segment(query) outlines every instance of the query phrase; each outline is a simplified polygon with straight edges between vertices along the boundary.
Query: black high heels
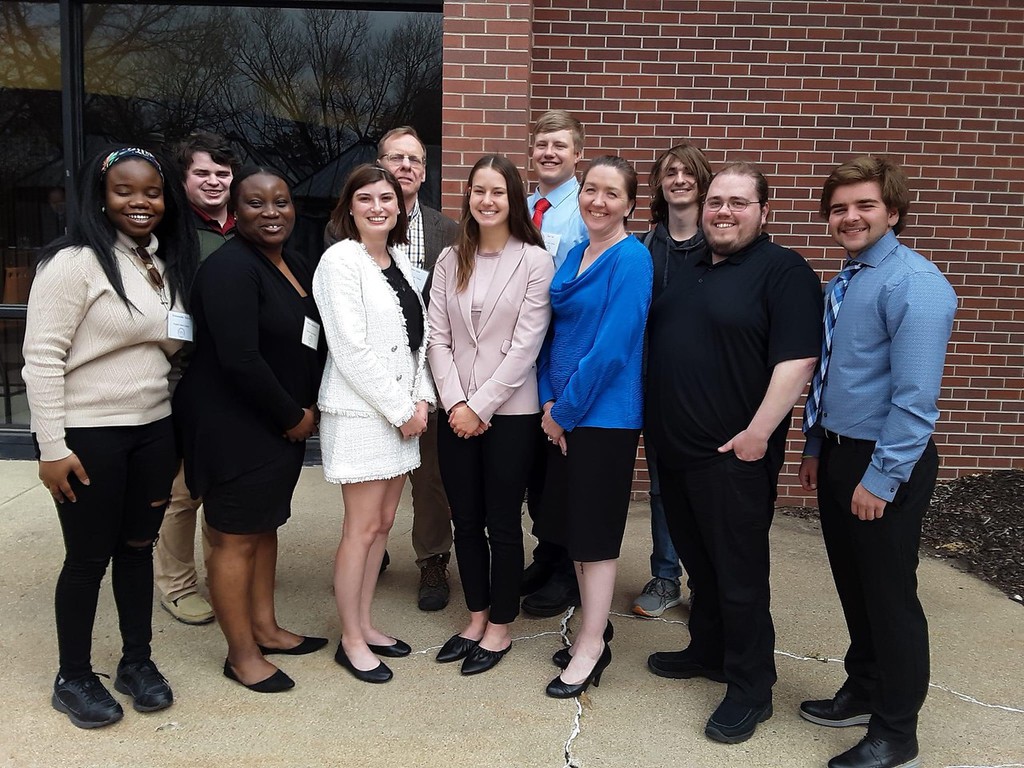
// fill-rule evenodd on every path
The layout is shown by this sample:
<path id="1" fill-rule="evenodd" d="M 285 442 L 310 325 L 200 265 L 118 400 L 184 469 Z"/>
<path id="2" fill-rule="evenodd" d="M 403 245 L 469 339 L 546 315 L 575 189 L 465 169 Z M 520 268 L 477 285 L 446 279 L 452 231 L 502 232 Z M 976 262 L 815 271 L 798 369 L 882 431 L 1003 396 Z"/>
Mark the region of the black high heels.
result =
<path id="1" fill-rule="evenodd" d="M 572 655 L 569 648 L 567 647 L 558 650 L 553 654 L 552 659 L 553 664 L 561 669 L 565 669 L 571 661 Z M 614 628 L 610 620 L 608 620 L 603 636 L 603 638 L 606 644 L 612 640 L 614 635 Z"/>
<path id="2" fill-rule="evenodd" d="M 335 661 L 340 665 L 348 670 L 358 680 L 369 683 L 385 683 L 392 679 L 393 674 L 390 668 L 382 662 L 376 667 L 370 670 L 361 670 L 355 667 L 347 656 L 343 645 L 340 641 L 335 656 Z"/>
<path id="3" fill-rule="evenodd" d="M 245 684 L 236 674 L 228 659 L 224 662 L 223 672 L 224 676 L 231 680 L 235 681 L 252 691 L 262 693 L 274 693 L 286 691 L 292 689 L 295 685 L 294 681 L 285 673 L 279 669 L 269 677 L 263 680 L 253 684 Z"/>
<path id="4" fill-rule="evenodd" d="M 598 688 L 603 672 L 611 662 L 612 656 L 610 648 L 606 642 L 603 652 L 590 673 L 584 680 L 577 684 L 568 684 L 561 679 L 560 675 L 552 680 L 546 688 L 546 694 L 550 697 L 561 699 L 574 698 L 587 690 L 591 683 Z"/>

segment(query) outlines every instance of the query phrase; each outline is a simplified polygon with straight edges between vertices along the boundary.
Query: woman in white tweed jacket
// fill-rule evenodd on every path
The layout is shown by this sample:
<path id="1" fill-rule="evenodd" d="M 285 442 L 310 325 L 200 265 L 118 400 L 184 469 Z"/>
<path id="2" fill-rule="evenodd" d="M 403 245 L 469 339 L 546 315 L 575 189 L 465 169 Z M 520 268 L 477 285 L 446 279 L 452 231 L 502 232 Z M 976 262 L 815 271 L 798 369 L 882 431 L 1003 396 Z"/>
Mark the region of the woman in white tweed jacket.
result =
<path id="1" fill-rule="evenodd" d="M 427 324 L 422 298 L 412 284 L 410 263 L 399 245 L 406 242 L 407 219 L 398 182 L 389 171 L 367 163 L 352 170 L 332 216 L 332 227 L 344 238 L 324 253 L 313 279 L 313 293 L 323 320 L 329 355 L 318 398 L 323 468 L 327 481 L 341 484 L 345 514 L 334 574 L 336 601 L 343 631 L 335 659 L 361 681 L 381 683 L 392 678 L 391 670 L 373 654 L 405 657 L 410 651 L 409 645 L 375 628 L 371 616 L 371 605 L 380 566 L 407 472 L 419 466 L 418 436 L 426 429 L 427 410 L 435 400 L 425 360 Z"/>

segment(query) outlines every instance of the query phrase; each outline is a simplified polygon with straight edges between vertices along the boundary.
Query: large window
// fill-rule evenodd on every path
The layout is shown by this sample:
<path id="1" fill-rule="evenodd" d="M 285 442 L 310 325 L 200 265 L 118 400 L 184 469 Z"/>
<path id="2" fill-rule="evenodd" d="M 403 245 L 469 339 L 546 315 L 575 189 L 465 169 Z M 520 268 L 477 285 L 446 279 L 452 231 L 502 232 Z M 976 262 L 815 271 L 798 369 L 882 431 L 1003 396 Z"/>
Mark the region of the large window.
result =
<path id="1" fill-rule="evenodd" d="M 442 19 L 440 13 L 349 10 L 311 2 L 309 8 L 84 3 L 80 5 L 84 91 L 81 109 L 73 115 L 82 127 L 84 158 L 111 142 L 148 146 L 169 144 L 196 130 L 215 131 L 230 139 L 244 160 L 275 166 L 290 180 L 300 213 L 292 246 L 318 256 L 324 225 L 348 170 L 355 164 L 375 159 L 378 137 L 396 125 L 413 124 L 428 147 L 428 166 L 440 164 Z M 3 305 L 0 316 L 4 409 L 0 426 L 28 423 L 20 374 L 24 316 L 9 307 L 26 303 L 37 249 L 62 232 L 65 225 L 61 120 L 62 99 L 60 72 L 61 21 L 56 3 L 2 2 L 0 37 L 12 42 L 13 55 L 0 57 L 0 242 L 3 248 Z M 440 198 L 440 173 L 432 173 L 420 194 L 425 203 L 436 205 Z"/>

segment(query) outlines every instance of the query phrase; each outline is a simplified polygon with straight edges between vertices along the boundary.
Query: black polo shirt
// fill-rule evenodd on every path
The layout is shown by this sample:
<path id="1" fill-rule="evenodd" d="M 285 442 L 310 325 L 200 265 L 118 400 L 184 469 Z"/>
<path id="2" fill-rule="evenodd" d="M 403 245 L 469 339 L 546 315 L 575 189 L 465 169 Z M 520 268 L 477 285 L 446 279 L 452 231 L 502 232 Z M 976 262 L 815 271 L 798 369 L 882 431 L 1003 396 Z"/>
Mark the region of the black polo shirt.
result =
<path id="1" fill-rule="evenodd" d="M 745 248 L 713 266 L 709 249 L 679 268 L 651 306 L 648 323 L 649 347 L 645 433 L 655 446 L 661 463 L 672 468 L 692 468 L 724 458 L 716 449 L 746 428 L 762 401 L 777 363 L 820 355 L 823 304 L 821 281 L 799 253 L 776 245 L 764 233 Z M 767 456 L 775 477 L 781 467 L 790 420 L 787 416 L 771 436 Z"/>

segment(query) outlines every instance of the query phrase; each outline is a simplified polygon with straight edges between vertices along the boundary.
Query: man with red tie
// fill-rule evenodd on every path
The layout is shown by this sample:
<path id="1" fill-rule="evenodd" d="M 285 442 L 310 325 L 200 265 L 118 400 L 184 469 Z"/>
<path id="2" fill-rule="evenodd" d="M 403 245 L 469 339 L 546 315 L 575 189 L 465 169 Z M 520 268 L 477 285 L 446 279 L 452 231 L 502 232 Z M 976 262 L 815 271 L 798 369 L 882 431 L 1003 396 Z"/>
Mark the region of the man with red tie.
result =
<path id="1" fill-rule="evenodd" d="M 571 249 L 587 238 L 587 231 L 580 215 L 578 203 L 579 185 L 575 172 L 582 153 L 584 130 L 581 123 L 564 110 L 552 110 L 543 114 L 534 125 L 532 155 L 533 166 L 538 179 L 538 187 L 528 198 L 528 207 L 534 222 L 540 229 L 548 252 L 552 254 L 556 272 Z M 550 542 L 538 541 L 531 564 L 524 573 L 521 592 L 526 596 L 522 604 L 523 611 L 531 615 L 545 617 L 557 615 L 580 602 L 578 587 L 572 564 L 564 548 Z M 546 444 L 543 432 L 538 428 L 537 433 L 540 449 L 530 479 L 528 491 L 528 506 L 531 517 L 536 520 L 544 479 Z"/>

